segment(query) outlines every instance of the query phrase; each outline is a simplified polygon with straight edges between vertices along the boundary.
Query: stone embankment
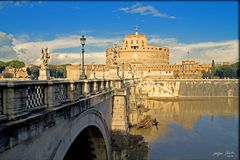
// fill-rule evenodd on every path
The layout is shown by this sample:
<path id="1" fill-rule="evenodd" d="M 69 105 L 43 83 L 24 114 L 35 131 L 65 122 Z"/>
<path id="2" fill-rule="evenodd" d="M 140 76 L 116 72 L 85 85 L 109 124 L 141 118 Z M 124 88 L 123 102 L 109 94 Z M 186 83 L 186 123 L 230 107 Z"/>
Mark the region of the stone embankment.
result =
<path id="1" fill-rule="evenodd" d="M 181 98 L 186 97 L 238 97 L 239 95 L 239 80 L 237 79 L 198 79 L 200 80 L 192 79 L 181 80 L 175 79 L 144 79 L 138 84 L 137 89 L 141 95 L 144 95 L 150 98 L 173 97 L 177 97 Z"/>

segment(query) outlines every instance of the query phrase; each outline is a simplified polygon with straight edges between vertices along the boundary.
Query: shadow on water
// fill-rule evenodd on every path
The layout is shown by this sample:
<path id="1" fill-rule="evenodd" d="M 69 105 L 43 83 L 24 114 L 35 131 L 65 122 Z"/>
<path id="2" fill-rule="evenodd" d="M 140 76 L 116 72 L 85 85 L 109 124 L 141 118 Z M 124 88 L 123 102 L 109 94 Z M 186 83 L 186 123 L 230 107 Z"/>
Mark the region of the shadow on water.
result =
<path id="1" fill-rule="evenodd" d="M 142 135 L 135 135 L 127 133 L 127 134 L 124 133 L 120 131 L 115 131 L 113 132 L 112 133 L 112 154 L 113 160 L 148 160 L 149 158 L 149 146 Z"/>
<path id="2" fill-rule="evenodd" d="M 168 100 L 151 100 L 147 99 L 142 102 L 143 106 L 149 110 L 135 117 L 138 121 L 144 119 L 144 117 L 149 116 L 153 119 L 157 119 L 159 121 L 159 125 L 150 127 L 146 129 L 138 129 L 134 127 L 130 129 L 130 134 L 143 136 L 149 146 L 148 155 L 150 160 L 167 159 L 212 159 L 216 158 L 215 153 L 223 153 L 223 156 L 217 158 L 222 159 L 226 158 L 224 154 L 230 152 L 232 153 L 233 159 L 238 159 L 238 133 L 239 109 L 238 111 L 239 100 L 232 98 L 211 98 L 207 99 L 203 99 L 175 100 L 174 101 Z"/>

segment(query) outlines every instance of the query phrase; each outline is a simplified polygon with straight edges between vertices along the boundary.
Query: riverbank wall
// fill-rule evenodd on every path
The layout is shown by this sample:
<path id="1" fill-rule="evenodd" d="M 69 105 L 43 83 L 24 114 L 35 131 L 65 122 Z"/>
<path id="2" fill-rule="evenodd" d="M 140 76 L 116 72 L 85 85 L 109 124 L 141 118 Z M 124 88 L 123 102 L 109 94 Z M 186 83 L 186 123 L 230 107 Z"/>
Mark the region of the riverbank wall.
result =
<path id="1" fill-rule="evenodd" d="M 180 79 L 143 79 L 142 81 L 138 83 L 137 88 L 138 94 L 146 96 L 150 98 L 173 97 L 207 97 L 238 97 L 239 95 L 239 80 L 237 79 Z"/>

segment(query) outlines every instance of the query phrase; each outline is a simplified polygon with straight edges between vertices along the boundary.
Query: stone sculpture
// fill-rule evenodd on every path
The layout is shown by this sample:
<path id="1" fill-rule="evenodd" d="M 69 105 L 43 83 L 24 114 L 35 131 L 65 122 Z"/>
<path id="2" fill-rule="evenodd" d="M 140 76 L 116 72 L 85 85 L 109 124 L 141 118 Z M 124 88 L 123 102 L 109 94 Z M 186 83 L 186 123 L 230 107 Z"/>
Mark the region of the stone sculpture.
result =
<path id="1" fill-rule="evenodd" d="M 42 80 L 49 80 L 50 78 L 50 73 L 48 67 L 47 67 L 49 59 L 50 59 L 50 56 L 48 52 L 48 48 L 42 48 L 40 59 L 41 61 L 40 67 L 40 71 L 39 78 L 37 79 Z"/>

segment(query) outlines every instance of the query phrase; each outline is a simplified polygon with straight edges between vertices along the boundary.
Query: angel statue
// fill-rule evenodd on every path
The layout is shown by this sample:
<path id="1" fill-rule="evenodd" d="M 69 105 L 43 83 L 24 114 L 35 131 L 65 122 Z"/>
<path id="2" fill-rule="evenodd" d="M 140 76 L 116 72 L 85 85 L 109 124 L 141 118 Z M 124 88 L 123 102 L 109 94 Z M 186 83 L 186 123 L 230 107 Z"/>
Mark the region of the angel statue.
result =
<path id="1" fill-rule="evenodd" d="M 50 58 L 48 51 L 48 48 L 44 49 L 45 48 L 42 48 L 41 57 L 40 58 L 42 62 L 41 66 L 45 67 L 46 65 L 47 67 L 48 61 Z"/>
<path id="2" fill-rule="evenodd" d="M 117 58 L 119 58 L 118 52 L 118 48 L 117 44 L 114 44 L 112 48 L 112 52 L 113 50 L 112 54 L 112 58 L 111 58 L 113 65 L 117 65 Z"/>

